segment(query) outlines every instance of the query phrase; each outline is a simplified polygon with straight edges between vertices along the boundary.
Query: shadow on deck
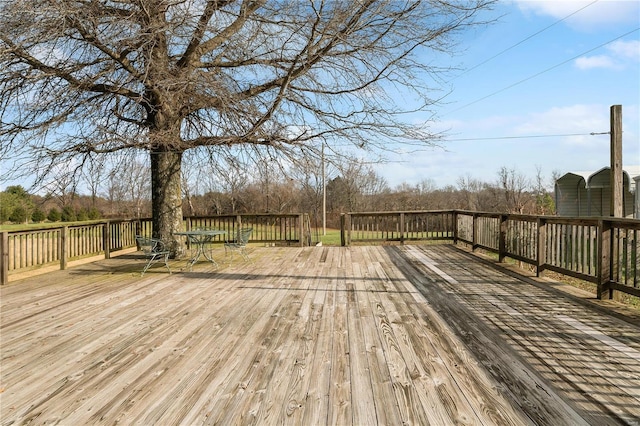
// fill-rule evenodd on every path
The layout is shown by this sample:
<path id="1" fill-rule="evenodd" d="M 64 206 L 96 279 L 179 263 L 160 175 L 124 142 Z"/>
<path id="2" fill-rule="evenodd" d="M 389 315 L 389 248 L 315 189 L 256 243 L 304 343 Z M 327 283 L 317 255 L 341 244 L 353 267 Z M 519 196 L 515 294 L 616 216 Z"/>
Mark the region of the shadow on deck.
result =
<path id="1" fill-rule="evenodd" d="M 173 261 L 171 276 L 161 265 L 140 276 L 144 262 L 138 255 L 127 255 L 23 280 L 1 287 L 0 323 L 1 341 L 0 424 L 224 424 L 438 424 L 638 424 L 640 420 L 640 322 L 637 317 L 608 309 L 606 305 L 560 292 L 550 286 L 495 267 L 454 246 L 433 246 L 254 248 L 250 254 L 255 263 L 236 262 L 216 269 L 202 262 L 191 271 L 180 271 L 186 264 Z"/>

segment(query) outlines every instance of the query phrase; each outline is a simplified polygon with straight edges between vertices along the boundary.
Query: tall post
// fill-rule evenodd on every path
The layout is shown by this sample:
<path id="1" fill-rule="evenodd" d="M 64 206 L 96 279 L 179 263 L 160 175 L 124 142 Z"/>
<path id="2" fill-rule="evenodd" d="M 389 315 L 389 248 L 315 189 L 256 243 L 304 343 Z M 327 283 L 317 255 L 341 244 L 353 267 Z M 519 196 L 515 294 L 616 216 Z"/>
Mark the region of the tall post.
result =
<path id="1" fill-rule="evenodd" d="M 68 252 L 67 248 L 68 232 L 68 226 L 62 226 L 60 229 L 59 247 L 60 261 L 60 269 L 64 271 L 67 267 L 68 258 L 67 260 Z"/>
<path id="2" fill-rule="evenodd" d="M 478 246 L 478 236 L 477 236 L 479 232 L 478 230 L 479 228 L 477 223 L 479 217 L 476 212 L 472 213 L 472 231 L 471 229 L 472 237 L 472 251 L 475 251 Z"/>
<path id="3" fill-rule="evenodd" d="M 547 228 L 546 219 L 539 217 L 537 219 L 537 240 L 536 277 L 542 277 L 546 260 Z"/>
<path id="4" fill-rule="evenodd" d="M 325 144 L 323 140 L 322 145 L 321 154 L 322 160 L 321 158 L 322 164 L 322 187 L 323 195 L 322 208 L 323 214 L 322 218 L 323 230 L 323 236 L 326 236 L 326 177 L 325 154 Z"/>
<path id="5" fill-rule="evenodd" d="M 0 233 L 0 285 L 8 284 L 9 258 L 9 239 L 7 230 Z"/>
<path id="6" fill-rule="evenodd" d="M 299 214 L 298 217 L 298 224 L 299 222 L 298 230 L 300 242 L 300 246 L 303 247 L 305 246 L 304 222 L 304 214 Z"/>
<path id="7" fill-rule="evenodd" d="M 623 180 L 622 157 L 622 105 L 613 105 L 610 109 L 610 171 L 611 193 L 610 216 L 617 217 L 624 217 L 623 208 Z"/>
<path id="8" fill-rule="evenodd" d="M 508 216 L 504 214 L 500 214 L 500 218 L 499 245 L 499 254 L 498 252 L 499 258 L 499 262 L 503 263 L 506 256 L 507 245 L 506 245 L 508 221 Z"/>
<path id="9" fill-rule="evenodd" d="M 110 221 L 107 220 L 104 224 L 103 227 L 103 243 L 104 253 L 105 259 L 109 259 L 111 258 L 110 254 L 111 250 L 111 228 Z M 138 230 L 136 230 L 136 235 L 139 235 Z"/>
<path id="10" fill-rule="evenodd" d="M 453 240 L 454 244 L 458 244 L 458 213 L 455 209 L 452 213 L 452 224 Z"/>
<path id="11" fill-rule="evenodd" d="M 611 252 L 612 248 L 611 231 L 611 222 L 600 219 L 598 223 L 598 242 L 597 253 L 599 261 L 597 272 L 597 299 L 602 299 L 606 291 L 609 290 L 609 299 L 613 297 L 610 286 L 611 276 Z"/>

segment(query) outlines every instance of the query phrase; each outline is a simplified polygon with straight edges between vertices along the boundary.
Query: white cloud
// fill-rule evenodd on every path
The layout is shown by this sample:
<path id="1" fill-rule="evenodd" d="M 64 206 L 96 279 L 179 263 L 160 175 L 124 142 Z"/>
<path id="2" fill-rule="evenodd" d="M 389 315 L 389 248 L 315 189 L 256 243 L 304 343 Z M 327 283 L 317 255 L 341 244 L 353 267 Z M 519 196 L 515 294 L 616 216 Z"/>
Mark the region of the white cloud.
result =
<path id="1" fill-rule="evenodd" d="M 530 13 L 542 16 L 549 16 L 555 19 L 562 19 L 573 13 L 577 12 L 565 21 L 568 26 L 584 31 L 591 31 L 598 28 L 626 23 L 637 22 L 640 11 L 640 2 L 627 0 L 601 0 L 596 3 L 591 0 L 514 0 L 524 14 Z"/>
<path id="2" fill-rule="evenodd" d="M 616 70 L 621 70 L 631 63 L 636 62 L 640 62 L 640 41 L 636 40 L 632 40 L 626 41 L 622 40 L 618 40 L 606 46 L 606 49 L 611 53 L 607 55 L 585 56 L 578 58 L 575 62 L 576 67 L 582 70 L 597 68 L 602 68 Z"/>
<path id="3" fill-rule="evenodd" d="M 456 185 L 460 177 L 468 176 L 486 182 L 494 182 L 500 167 L 515 168 L 528 177 L 534 177 L 537 172 L 536 167 L 540 165 L 543 175 L 550 175 L 553 170 L 562 173 L 573 170 L 596 170 L 609 164 L 610 124 L 610 106 L 617 101 L 607 99 L 600 103 L 589 103 L 561 105 L 531 112 L 521 110 L 505 111 L 504 115 L 494 114 L 466 119 L 451 119 L 436 123 L 436 127 L 449 130 L 449 136 L 443 144 L 443 149 L 428 149 L 391 157 L 391 162 L 377 166 L 376 170 L 393 187 L 403 182 L 415 184 L 424 179 L 432 179 L 437 186 Z M 638 104 L 623 104 L 623 156 L 625 164 L 638 164 L 640 157 L 639 151 L 640 117 Z"/>
<path id="4" fill-rule="evenodd" d="M 609 112 L 608 108 L 601 105 L 575 105 L 560 107 L 553 107 L 548 110 L 529 114 L 528 116 L 522 117 L 522 122 L 513 130 L 518 134 L 528 135 L 561 134 L 570 134 L 609 131 Z M 579 140 L 589 139 L 591 135 L 584 137 L 580 137 Z"/>
<path id="5" fill-rule="evenodd" d="M 635 62 L 640 62 L 640 40 L 632 40 L 626 41 L 622 40 L 618 40 L 606 46 L 611 53 L 617 57 L 624 59 L 629 59 Z"/>
<path id="6" fill-rule="evenodd" d="M 582 70 L 597 68 L 620 69 L 620 65 L 615 62 L 614 59 L 609 56 L 603 55 L 597 56 L 586 56 L 576 59 L 575 63 L 576 67 Z"/>

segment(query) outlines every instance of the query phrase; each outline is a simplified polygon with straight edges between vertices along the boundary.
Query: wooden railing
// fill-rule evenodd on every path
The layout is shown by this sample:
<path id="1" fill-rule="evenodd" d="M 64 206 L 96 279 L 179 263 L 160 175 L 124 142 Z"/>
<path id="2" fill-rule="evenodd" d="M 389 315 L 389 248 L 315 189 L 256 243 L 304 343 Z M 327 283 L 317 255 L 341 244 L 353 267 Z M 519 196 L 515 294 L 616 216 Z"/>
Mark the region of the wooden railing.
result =
<path id="1" fill-rule="evenodd" d="M 608 292 L 610 298 L 615 290 L 640 297 L 640 220 L 604 218 L 570 218 L 489 213 L 449 210 L 444 211 L 350 213 L 342 216 L 341 244 L 385 242 L 402 243 L 435 240 L 467 243 L 474 249 L 480 248 L 496 253 L 501 261 L 508 257 L 532 265 L 540 276 L 546 269 L 596 283 L 598 299 Z M 135 234 L 151 236 L 151 220 L 145 219 L 94 222 L 90 224 L 59 226 L 19 231 L 0 231 L 0 284 L 8 283 L 9 275 L 38 269 L 44 266 L 58 266 L 64 270 L 69 262 L 93 256 L 110 257 L 112 253 L 135 247 Z M 242 227 L 254 228 L 251 242 L 308 246 L 311 242 L 308 216 L 304 214 L 252 214 L 185 218 L 185 229 L 205 227 L 223 229 L 231 236 Z"/>
<path id="2" fill-rule="evenodd" d="M 209 217 L 199 217 L 185 218 L 185 226 L 187 230 L 198 228 L 212 228 L 224 230 L 227 236 L 235 235 L 240 228 L 252 227 L 253 230 L 250 241 L 257 243 L 285 244 L 290 245 L 294 244 L 303 246 L 311 244 L 311 232 L 309 226 L 309 218 L 307 214 L 245 214 L 241 215 L 232 215 Z M 223 235 L 216 240 L 224 241 Z"/>
<path id="3" fill-rule="evenodd" d="M 135 235 L 152 236 L 151 219 L 133 220 L 121 220 L 99 221 L 78 225 L 69 225 L 51 226 L 18 231 L 0 231 L 0 284 L 6 284 L 9 280 L 9 275 L 23 272 L 34 271 L 49 266 L 57 266 L 61 269 L 66 269 L 69 262 L 96 256 L 108 258 L 113 254 L 136 246 Z M 250 242 L 258 243 L 307 245 L 311 243 L 308 214 L 251 214 L 249 215 L 233 215 L 209 217 L 188 217 L 184 219 L 185 229 L 194 229 L 198 227 L 207 227 L 225 230 L 229 236 L 234 235 L 239 228 L 252 227 L 253 231 Z M 215 240 L 220 243 L 224 243 L 224 236 Z"/>
<path id="4" fill-rule="evenodd" d="M 53 226 L 17 231 L 0 231 L 0 284 L 8 283 L 9 274 L 20 272 L 35 270 L 44 266 L 59 265 L 59 269 L 66 269 L 68 262 L 85 258 L 104 254 L 104 258 L 109 258 L 112 253 L 135 246 L 135 235 L 150 230 L 150 221 L 142 220 L 118 220 L 114 221 L 100 221 L 77 225 L 69 225 Z"/>
<path id="5" fill-rule="evenodd" d="M 472 212 L 452 210 L 443 211 L 360 213 L 343 214 L 341 235 L 343 246 L 355 243 L 392 242 L 404 243 L 413 241 L 444 240 L 469 244 L 474 250 L 480 248 L 497 254 L 500 261 L 510 258 L 532 265 L 539 277 L 546 271 L 553 271 L 595 283 L 597 287 L 597 297 L 601 299 L 607 291 L 611 299 L 614 290 L 640 297 L 640 220 L 607 218 L 577 218 Z"/>
<path id="6" fill-rule="evenodd" d="M 379 242 L 383 241 L 404 243 L 409 241 L 432 240 L 450 240 L 454 238 L 455 223 L 455 213 L 451 211 L 425 211 L 421 212 L 386 212 L 352 213 L 341 215 L 341 239 L 342 245 L 348 245 L 352 243 L 358 243 Z"/>

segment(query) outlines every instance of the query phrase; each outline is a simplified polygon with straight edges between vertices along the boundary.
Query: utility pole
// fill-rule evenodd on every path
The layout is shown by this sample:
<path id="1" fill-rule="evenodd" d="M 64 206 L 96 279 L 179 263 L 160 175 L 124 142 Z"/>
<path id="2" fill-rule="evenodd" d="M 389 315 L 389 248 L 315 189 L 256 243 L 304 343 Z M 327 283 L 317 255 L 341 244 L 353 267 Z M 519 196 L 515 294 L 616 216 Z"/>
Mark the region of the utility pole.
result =
<path id="1" fill-rule="evenodd" d="M 623 208 L 623 180 L 622 157 L 622 105 L 612 105 L 610 109 L 610 171 L 611 175 L 610 180 L 611 195 L 610 216 L 615 217 L 624 217 Z"/>

